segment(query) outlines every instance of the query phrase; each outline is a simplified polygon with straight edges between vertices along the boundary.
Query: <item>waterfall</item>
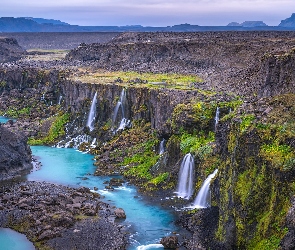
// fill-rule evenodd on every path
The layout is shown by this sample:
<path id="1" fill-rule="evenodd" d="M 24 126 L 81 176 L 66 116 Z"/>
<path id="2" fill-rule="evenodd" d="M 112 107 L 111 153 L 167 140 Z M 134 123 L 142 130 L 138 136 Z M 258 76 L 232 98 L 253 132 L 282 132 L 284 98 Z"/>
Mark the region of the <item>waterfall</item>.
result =
<path id="1" fill-rule="evenodd" d="M 179 175 L 177 190 L 176 192 L 178 197 L 188 199 L 192 196 L 193 192 L 194 184 L 194 160 L 193 156 L 189 153 L 185 155 L 181 164 Z"/>
<path id="2" fill-rule="evenodd" d="M 118 116 L 119 110 L 121 110 L 121 116 L 122 118 L 118 127 L 116 131 L 123 130 L 127 127 L 131 127 L 131 121 L 129 120 L 125 117 L 125 113 L 126 97 L 126 93 L 124 88 L 123 87 L 121 94 L 120 93 L 120 98 L 115 107 L 112 122 L 112 124 L 113 130 L 116 125 L 116 121 Z"/>
<path id="3" fill-rule="evenodd" d="M 206 208 L 211 206 L 211 200 L 210 183 L 213 178 L 214 178 L 218 171 L 218 169 L 217 169 L 211 174 L 210 174 L 204 182 L 193 204 L 193 208 Z"/>
<path id="4" fill-rule="evenodd" d="M 215 130 L 216 132 L 217 125 L 219 121 L 219 113 L 220 115 L 219 107 L 217 107 L 215 117 Z"/>
<path id="5" fill-rule="evenodd" d="M 58 105 L 60 105 L 61 104 L 62 96 L 61 94 L 59 97 Z"/>
<path id="6" fill-rule="evenodd" d="M 163 139 L 160 143 L 159 154 L 162 155 L 165 151 L 165 139 Z"/>
<path id="7" fill-rule="evenodd" d="M 97 96 L 97 92 L 96 92 L 93 98 L 91 106 L 89 113 L 87 123 L 88 128 L 89 126 L 89 128 L 91 132 L 94 128 L 94 126 L 96 115 L 96 110 Z"/>

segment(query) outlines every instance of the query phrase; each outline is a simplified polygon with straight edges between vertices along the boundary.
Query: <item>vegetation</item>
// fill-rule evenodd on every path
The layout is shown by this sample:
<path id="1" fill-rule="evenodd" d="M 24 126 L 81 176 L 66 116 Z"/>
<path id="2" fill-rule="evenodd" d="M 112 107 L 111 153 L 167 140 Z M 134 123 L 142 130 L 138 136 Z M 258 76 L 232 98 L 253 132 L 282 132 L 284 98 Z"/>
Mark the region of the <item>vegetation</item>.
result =
<path id="1" fill-rule="evenodd" d="M 116 82 L 116 84 L 127 85 L 131 85 L 143 87 L 156 88 L 162 88 L 189 89 L 192 87 L 191 84 L 197 82 L 202 82 L 203 80 L 199 77 L 195 75 L 189 75 L 170 73 L 140 73 L 132 71 L 125 72 L 123 71 L 112 71 L 98 70 L 94 72 L 89 69 L 80 69 L 80 73 L 73 76 L 73 79 L 88 83 L 103 83 L 103 84 Z"/>
<path id="2" fill-rule="evenodd" d="M 69 120 L 70 115 L 68 113 L 64 113 L 60 112 L 59 114 L 55 116 L 48 119 L 51 123 L 51 125 L 49 129 L 48 134 L 44 135 L 40 135 L 37 139 L 35 138 L 29 138 L 28 143 L 31 145 L 51 145 L 57 142 L 61 137 L 65 135 L 65 126 L 66 124 Z"/>
<path id="3" fill-rule="evenodd" d="M 284 95 L 266 100 L 268 109 L 267 114 L 260 121 L 252 114 L 248 110 L 248 113 L 240 116 L 236 116 L 231 122 L 228 146 L 229 153 L 224 160 L 220 162 L 220 169 L 227 178 L 220 179 L 220 207 L 224 214 L 220 217 L 219 226 L 216 235 L 219 240 L 224 241 L 227 233 L 224 226 L 229 222 L 231 216 L 233 215 L 237 232 L 237 248 L 254 249 L 278 249 L 281 241 L 288 231 L 285 225 L 285 219 L 290 206 L 291 197 L 295 194 L 294 180 L 293 173 L 295 164 L 295 150 L 290 144 L 294 138 L 294 111 L 295 95 Z M 234 201 L 234 207 L 229 204 Z"/>

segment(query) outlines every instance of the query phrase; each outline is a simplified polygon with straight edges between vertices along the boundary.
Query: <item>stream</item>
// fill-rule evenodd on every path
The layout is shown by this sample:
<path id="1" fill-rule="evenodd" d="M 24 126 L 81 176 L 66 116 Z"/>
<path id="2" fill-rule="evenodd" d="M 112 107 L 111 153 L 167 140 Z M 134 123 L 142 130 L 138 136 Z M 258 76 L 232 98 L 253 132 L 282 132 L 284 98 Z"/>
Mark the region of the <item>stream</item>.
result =
<path id="1" fill-rule="evenodd" d="M 106 190 L 104 182 L 114 178 L 122 178 L 119 176 L 106 176 L 108 177 L 93 176 L 95 169 L 92 155 L 83 153 L 71 148 L 58 148 L 42 146 L 31 146 L 32 153 L 42 164 L 40 170 L 34 171 L 26 177 L 30 181 L 43 181 L 75 187 L 80 186 L 84 186 L 89 188 L 94 192 L 94 187 L 98 188 L 97 192 L 104 196 L 103 201 L 120 208 L 124 208 L 127 218 L 122 223 L 128 230 L 131 234 L 130 239 L 130 244 L 127 249 L 132 250 L 136 249 L 141 250 L 147 249 L 151 250 L 156 249 L 164 249 L 159 242 L 162 237 L 170 235 L 173 232 L 181 230 L 175 226 L 173 222 L 175 218 L 172 212 L 167 211 L 159 206 L 150 203 L 143 198 L 133 185 L 126 184 L 111 191 Z"/>

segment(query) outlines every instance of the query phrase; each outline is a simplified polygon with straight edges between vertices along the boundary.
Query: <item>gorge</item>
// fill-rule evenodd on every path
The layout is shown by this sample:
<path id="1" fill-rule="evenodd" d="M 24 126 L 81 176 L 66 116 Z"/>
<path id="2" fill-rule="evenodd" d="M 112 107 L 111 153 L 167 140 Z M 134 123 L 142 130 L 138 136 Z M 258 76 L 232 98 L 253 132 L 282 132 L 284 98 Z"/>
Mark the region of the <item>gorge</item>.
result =
<path id="1" fill-rule="evenodd" d="M 130 183 L 136 186 L 140 193 L 164 207 L 175 208 L 178 214 L 177 225 L 191 232 L 190 238 L 180 239 L 175 247 L 186 249 L 292 249 L 294 245 L 294 220 L 295 108 L 294 58 L 295 32 L 236 32 L 170 33 L 160 32 L 156 33 L 123 33 L 104 44 L 83 44 L 69 52 L 64 60 L 39 60 L 37 55 L 29 59 L 24 55 L 19 61 L 3 60 L 0 69 L 0 114 L 18 119 L 14 122 L 4 123 L 0 128 L 15 134 L 22 133 L 27 137 L 30 145 L 58 145 L 62 147 L 76 147 L 80 150 L 94 155 L 94 176 L 106 176 L 121 175 Z M 191 155 L 190 162 L 194 164 L 192 189 L 174 198 L 182 161 L 185 155 Z M 208 176 L 207 191 L 210 185 L 211 203 L 209 208 L 183 210 L 196 196 Z M 43 238 L 41 228 L 37 238 L 27 235 L 37 248 L 47 246 L 49 241 L 58 237 L 53 233 Z M 5 225 L 26 234 L 23 225 L 34 225 L 25 213 L 21 218 Z M 3 208 L 10 202 L 5 195 L 11 192 L 5 187 L 0 195 Z M 23 188 L 39 184 L 26 183 L 14 188 L 18 193 Z M 97 199 L 85 190 L 81 193 L 88 199 Z M 72 220 L 66 225 L 69 229 L 77 222 Z M 165 150 L 160 150 L 163 139 L 165 139 Z M 174 235 L 169 235 L 165 240 L 172 241 Z M 2 209 L 0 218 L 7 218 Z M 4 225 L 4 219 L 0 219 L 0 226 Z M 127 126 L 120 126 L 122 119 Z M 7 148 L 7 139 L 2 143 Z M 93 114 L 88 125 L 89 114 Z"/>

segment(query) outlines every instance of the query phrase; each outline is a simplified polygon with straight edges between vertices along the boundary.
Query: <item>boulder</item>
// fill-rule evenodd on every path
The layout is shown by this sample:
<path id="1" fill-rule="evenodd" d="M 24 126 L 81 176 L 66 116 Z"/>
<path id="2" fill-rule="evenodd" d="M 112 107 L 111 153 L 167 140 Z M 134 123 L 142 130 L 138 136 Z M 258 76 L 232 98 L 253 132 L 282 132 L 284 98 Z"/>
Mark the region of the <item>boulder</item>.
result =
<path id="1" fill-rule="evenodd" d="M 124 210 L 121 208 L 117 208 L 116 210 L 115 208 L 114 214 L 115 212 L 116 219 L 126 219 L 126 215 Z"/>
<path id="2" fill-rule="evenodd" d="M 178 245 L 178 237 L 176 236 L 166 236 L 168 237 L 163 237 L 160 242 L 160 245 L 161 243 L 164 247 L 166 250 L 166 248 L 171 249 L 176 249 Z"/>

